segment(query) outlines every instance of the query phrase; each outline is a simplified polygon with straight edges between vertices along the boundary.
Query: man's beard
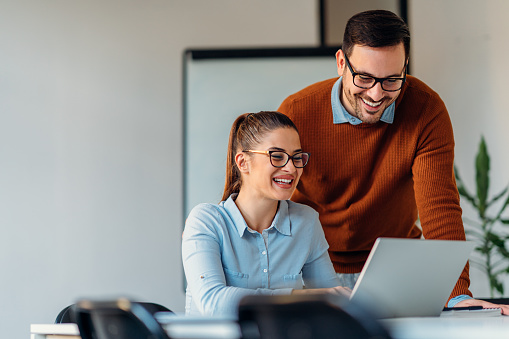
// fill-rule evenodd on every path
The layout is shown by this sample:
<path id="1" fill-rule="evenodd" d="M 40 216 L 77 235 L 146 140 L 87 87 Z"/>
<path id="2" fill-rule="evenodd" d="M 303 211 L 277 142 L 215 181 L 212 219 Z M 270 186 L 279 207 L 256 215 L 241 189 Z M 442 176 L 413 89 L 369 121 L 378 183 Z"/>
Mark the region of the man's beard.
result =
<path id="1" fill-rule="evenodd" d="M 390 97 L 385 96 L 377 102 L 381 102 L 378 109 L 375 113 L 371 113 L 365 110 L 361 102 L 363 97 L 367 102 L 376 102 L 368 97 L 360 93 L 352 95 L 350 91 L 349 93 L 345 93 L 346 98 L 352 107 L 354 112 L 354 116 L 361 120 L 364 123 L 373 124 L 378 122 L 386 108 L 392 103 Z M 374 119 L 366 119 L 366 117 L 371 117 Z M 363 110 L 367 112 L 363 116 Z"/>

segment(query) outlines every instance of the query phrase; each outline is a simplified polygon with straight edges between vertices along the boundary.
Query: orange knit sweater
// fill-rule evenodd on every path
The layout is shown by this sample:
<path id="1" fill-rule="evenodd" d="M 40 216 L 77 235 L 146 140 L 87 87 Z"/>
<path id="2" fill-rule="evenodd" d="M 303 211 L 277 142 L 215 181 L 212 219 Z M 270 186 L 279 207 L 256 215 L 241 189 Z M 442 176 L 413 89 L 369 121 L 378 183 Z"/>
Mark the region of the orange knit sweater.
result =
<path id="1" fill-rule="evenodd" d="M 278 110 L 289 116 L 295 123 L 299 131 L 303 150 L 311 153 L 310 161 L 291 200 L 309 205 L 318 211 L 325 234 L 330 246 L 329 251 L 332 262 L 337 272 L 348 273 L 360 272 L 377 237 L 420 238 L 422 233 L 426 239 L 465 239 L 458 193 L 453 173 L 454 141 L 451 122 L 444 103 L 436 93 L 418 79 L 409 76 L 397 100 L 393 124 L 384 123 L 352 125 L 348 123 L 334 124 L 331 103 L 331 90 L 337 78 L 327 80 L 314 84 L 287 98 Z M 451 295 L 471 294 L 468 290 L 469 280 L 467 264 Z M 419 214 L 422 232 L 415 223 Z"/>

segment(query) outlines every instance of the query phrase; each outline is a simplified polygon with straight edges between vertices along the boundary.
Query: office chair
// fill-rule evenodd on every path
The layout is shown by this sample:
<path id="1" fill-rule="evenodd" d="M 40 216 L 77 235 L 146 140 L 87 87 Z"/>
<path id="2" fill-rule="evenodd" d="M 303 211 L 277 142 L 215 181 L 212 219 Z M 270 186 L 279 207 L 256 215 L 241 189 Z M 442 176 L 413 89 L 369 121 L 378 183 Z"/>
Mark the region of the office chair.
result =
<path id="1" fill-rule="evenodd" d="M 73 318 L 73 309 L 75 304 L 71 304 L 62 309 L 57 316 L 55 320 L 55 324 L 64 323 L 75 323 L 75 321 Z"/>
<path id="2" fill-rule="evenodd" d="M 75 304 L 71 304 L 62 309 L 57 316 L 54 323 L 76 323 L 74 316 L 73 311 L 75 307 Z M 164 306 L 156 303 L 148 302 L 137 302 L 142 306 L 148 310 L 153 315 L 158 312 L 168 312 L 173 313 L 171 310 Z"/>
<path id="3" fill-rule="evenodd" d="M 99 301 L 83 300 L 76 303 L 72 310 L 82 339 L 170 339 L 165 331 L 150 312 L 140 303 L 130 301 L 126 299 L 120 299 L 113 301 Z"/>
<path id="4" fill-rule="evenodd" d="M 287 295 L 285 296 L 249 296 L 242 299 L 239 305 L 239 323 L 243 339 L 312 339 L 316 338 L 325 339 L 339 338 L 348 339 L 390 339 L 390 335 L 373 316 L 368 313 L 360 305 L 352 303 L 344 298 L 330 295 Z"/>

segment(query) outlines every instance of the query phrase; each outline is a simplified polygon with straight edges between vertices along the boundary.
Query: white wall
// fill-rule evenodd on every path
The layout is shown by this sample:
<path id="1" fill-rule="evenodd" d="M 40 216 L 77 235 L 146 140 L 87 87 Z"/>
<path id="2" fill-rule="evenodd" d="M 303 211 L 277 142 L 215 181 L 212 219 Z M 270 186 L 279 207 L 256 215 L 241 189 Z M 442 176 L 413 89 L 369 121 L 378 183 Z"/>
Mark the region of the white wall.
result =
<path id="1" fill-rule="evenodd" d="M 412 73 L 422 79 L 440 94 L 449 110 L 455 132 L 456 146 L 456 163 L 462 177 L 473 194 L 475 190 L 475 177 L 474 164 L 481 133 L 485 138 L 491 158 L 491 196 L 495 195 L 509 184 L 509 132 L 509 109 L 507 105 L 509 84 L 509 66 L 507 62 L 509 25 L 506 15 L 509 11 L 509 2 L 502 0 L 470 1 L 458 0 L 429 0 L 425 1 L 411 0 L 409 4 L 409 19 L 412 36 L 412 45 L 411 60 Z M 490 296 L 486 278 L 474 267 L 471 272 L 473 294 L 482 297 Z M 463 199 L 464 216 L 475 218 L 474 212 Z M 506 295 L 509 295 L 509 279 L 505 278 Z M 499 205 L 495 205 L 492 212 L 497 212 Z M 504 215 L 509 216 L 509 209 Z"/>
<path id="2" fill-rule="evenodd" d="M 139 299 L 161 303 L 177 311 L 183 311 L 184 301 L 180 248 L 182 224 L 181 181 L 182 177 L 181 60 L 183 50 L 188 47 L 310 46 L 318 43 L 317 0 L 261 0 L 255 1 L 211 0 L 0 0 L 0 329 L 4 338 L 29 338 L 29 323 L 51 323 L 61 309 L 78 298 L 126 295 Z"/>

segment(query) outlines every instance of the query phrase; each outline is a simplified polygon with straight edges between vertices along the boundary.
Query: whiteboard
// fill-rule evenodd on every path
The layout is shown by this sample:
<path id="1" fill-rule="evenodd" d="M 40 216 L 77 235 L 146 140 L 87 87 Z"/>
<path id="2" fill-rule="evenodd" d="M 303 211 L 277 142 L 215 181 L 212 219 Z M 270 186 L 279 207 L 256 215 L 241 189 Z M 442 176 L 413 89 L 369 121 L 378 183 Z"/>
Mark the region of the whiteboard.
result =
<path id="1" fill-rule="evenodd" d="M 227 146 L 230 129 L 236 117 L 244 113 L 266 110 L 276 110 L 286 97 L 313 83 L 338 76 L 334 54 L 338 48 L 328 47 L 312 49 L 288 49 L 211 51 L 187 50 L 184 56 L 184 172 L 183 194 L 184 200 L 184 219 L 192 208 L 202 202 L 218 203 L 221 199 L 224 187 Z"/>

